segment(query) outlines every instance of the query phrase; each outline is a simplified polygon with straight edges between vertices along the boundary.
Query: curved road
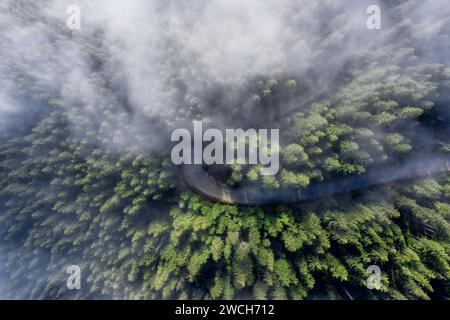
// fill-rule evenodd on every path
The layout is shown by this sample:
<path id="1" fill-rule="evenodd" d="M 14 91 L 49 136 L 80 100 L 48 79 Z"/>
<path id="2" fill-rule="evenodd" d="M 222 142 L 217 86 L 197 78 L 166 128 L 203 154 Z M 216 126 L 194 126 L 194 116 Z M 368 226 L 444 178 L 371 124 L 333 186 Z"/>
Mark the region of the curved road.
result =
<path id="1" fill-rule="evenodd" d="M 251 205 L 267 205 L 274 204 L 293 203 L 317 199 L 334 195 L 372 187 L 384 184 L 442 173 L 446 173 L 450 171 L 450 155 L 444 156 L 431 156 L 424 158 L 410 160 L 400 165 L 384 168 L 374 169 L 364 174 L 340 179 L 332 182 L 321 183 L 310 186 L 304 189 L 274 189 L 252 188 L 244 188 L 232 189 L 221 185 L 210 177 L 204 169 L 202 165 L 182 165 L 183 174 L 188 185 L 192 189 L 201 194 L 217 201 L 230 204 Z"/>
<path id="2" fill-rule="evenodd" d="M 427 157 L 412 159 L 396 166 L 374 169 L 364 174 L 340 179 L 335 181 L 316 184 L 303 189 L 266 189 L 259 187 L 233 189 L 222 185 L 212 179 L 204 169 L 202 165 L 182 165 L 182 171 L 186 182 L 190 189 L 207 197 L 222 203 L 246 205 L 262 205 L 294 203 L 326 197 L 334 195 L 372 187 L 393 182 L 449 172 L 450 168 L 450 155 L 431 155 Z M 325 88 L 318 93 L 305 97 L 301 103 L 290 103 L 272 117 L 271 121 L 275 121 L 303 108 L 306 104 L 310 104 L 326 92 Z"/>

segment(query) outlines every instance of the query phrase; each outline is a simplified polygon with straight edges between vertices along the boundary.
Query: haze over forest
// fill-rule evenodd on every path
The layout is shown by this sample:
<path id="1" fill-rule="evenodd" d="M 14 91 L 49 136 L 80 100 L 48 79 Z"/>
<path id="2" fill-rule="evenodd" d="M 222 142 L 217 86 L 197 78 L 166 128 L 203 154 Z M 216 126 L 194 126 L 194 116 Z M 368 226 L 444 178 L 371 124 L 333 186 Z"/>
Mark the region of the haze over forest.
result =
<path id="1" fill-rule="evenodd" d="M 267 205 L 248 205 L 205 196 L 181 167 L 171 162 L 171 133 L 178 128 L 191 128 L 194 119 L 211 128 L 280 129 L 280 168 L 275 175 L 262 176 L 259 164 L 201 166 L 201 172 L 224 190 L 266 190 L 282 193 L 364 175 L 380 168 L 401 167 L 408 171 L 407 161 L 423 157 L 450 158 L 450 7 L 445 0 L 316 1 L 260 0 L 107 1 L 5 0 L 0 2 L 0 298 L 45 299 L 442 299 L 450 299 L 450 174 L 446 171 L 350 192 L 337 193 L 319 200 Z M 81 267 L 81 290 L 70 290 L 66 285 L 68 265 Z M 66 9 L 73 4 L 81 9 L 80 30 L 68 30 Z M 381 29 L 369 30 L 366 24 L 370 4 L 381 8 Z M 367 289 L 368 266 L 378 266 L 382 272 L 380 289 Z M 424 173 L 431 163 L 422 163 Z"/>

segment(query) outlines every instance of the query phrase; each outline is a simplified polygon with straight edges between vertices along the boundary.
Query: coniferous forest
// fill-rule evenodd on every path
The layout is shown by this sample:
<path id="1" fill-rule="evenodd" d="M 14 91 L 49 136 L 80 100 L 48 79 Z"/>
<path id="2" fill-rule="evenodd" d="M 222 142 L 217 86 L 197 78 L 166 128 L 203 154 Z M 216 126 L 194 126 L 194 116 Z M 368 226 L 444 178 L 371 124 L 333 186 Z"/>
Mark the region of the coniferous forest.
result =
<path id="1" fill-rule="evenodd" d="M 322 184 L 338 181 L 391 167 L 401 168 L 411 159 L 450 157 L 450 9 L 446 0 L 310 1 L 206 0 L 158 1 L 103 1 L 3 0 L 0 4 L 0 299 L 11 299 L 450 299 L 450 169 L 427 173 L 430 163 L 422 162 L 423 175 L 305 201 L 256 205 L 219 201 L 199 192 L 185 176 L 182 167 L 171 160 L 171 133 L 178 128 L 190 128 L 194 119 L 211 128 L 279 128 L 280 170 L 274 175 L 261 175 L 260 165 L 244 164 L 207 165 L 201 170 L 222 189 L 303 190 Z M 68 267 L 74 265 L 81 269 L 81 290 L 71 290 L 66 284 Z M 381 28 L 369 28 L 370 4 L 380 7 Z M 369 266 L 377 266 L 381 272 L 380 286 L 368 288 Z M 73 12 L 65 10 L 73 4 L 80 9 L 81 24 L 70 29 Z"/>

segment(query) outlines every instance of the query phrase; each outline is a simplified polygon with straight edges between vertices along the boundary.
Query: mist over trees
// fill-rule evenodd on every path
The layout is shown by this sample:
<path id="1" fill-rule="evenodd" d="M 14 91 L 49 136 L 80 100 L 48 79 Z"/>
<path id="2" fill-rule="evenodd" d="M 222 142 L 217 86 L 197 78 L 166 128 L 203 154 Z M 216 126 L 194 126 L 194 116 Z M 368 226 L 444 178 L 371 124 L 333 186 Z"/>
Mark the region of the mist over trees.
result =
<path id="1" fill-rule="evenodd" d="M 212 178 L 231 188 L 262 186 L 269 189 L 304 188 L 317 183 L 365 173 L 372 168 L 401 163 L 407 159 L 424 154 L 448 154 L 450 150 L 450 47 L 450 8 L 445 1 L 377 1 L 382 10 L 382 30 L 366 29 L 366 1 L 151 1 L 54 1 L 6 0 L 0 6 L 0 298 L 64 299 L 71 298 L 169 299 L 448 299 L 450 295 L 450 174 L 432 176 L 339 195 L 317 201 L 279 206 L 242 206 L 218 203 L 191 192 L 170 157 L 170 131 L 198 120 L 216 128 L 280 128 L 280 170 L 276 176 L 261 176 L 258 165 L 232 165 L 207 169 Z M 82 14 L 81 30 L 66 29 L 67 5 L 79 4 Z M 68 290 L 66 268 L 75 264 L 81 268 L 82 290 Z M 368 266 L 381 267 L 381 289 L 367 289 Z M 301 104 L 312 96 L 311 103 Z"/>

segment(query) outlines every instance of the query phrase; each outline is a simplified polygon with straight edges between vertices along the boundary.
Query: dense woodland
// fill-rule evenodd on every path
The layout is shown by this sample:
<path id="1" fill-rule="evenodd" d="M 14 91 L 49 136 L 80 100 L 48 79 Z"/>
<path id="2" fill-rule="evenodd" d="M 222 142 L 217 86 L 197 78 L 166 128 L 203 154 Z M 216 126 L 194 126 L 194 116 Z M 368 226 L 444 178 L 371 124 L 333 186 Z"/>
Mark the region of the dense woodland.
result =
<path id="1" fill-rule="evenodd" d="M 180 55 L 180 43 L 171 40 L 170 30 L 164 33 L 145 58 L 159 61 L 156 68 L 162 82 L 170 84 L 170 90 L 149 89 L 153 99 L 140 107 L 125 85 L 128 75 L 108 48 L 108 34 L 96 27 L 69 32 L 58 18 L 42 13 L 36 1 L 6 1 L 0 14 L 0 30 L 10 24 L 37 28 L 46 34 L 44 44 L 38 37 L 16 52 L 12 34 L 0 32 L 0 86 L 17 104 L 27 106 L 8 118 L 10 124 L 0 131 L 0 297 L 41 299 L 84 298 L 149 299 L 450 299 L 450 174 L 425 177 L 310 202 L 279 206 L 255 207 L 219 204 L 192 192 L 170 158 L 170 131 L 198 119 L 212 125 L 248 127 L 254 125 L 280 127 L 281 167 L 276 176 L 260 176 L 258 166 L 232 165 L 212 172 L 213 177 L 231 188 L 260 185 L 266 188 L 303 188 L 316 183 L 364 173 L 374 167 L 396 163 L 421 154 L 448 154 L 450 150 L 450 62 L 448 58 L 450 25 L 449 17 L 434 21 L 433 28 L 418 30 L 410 13 L 416 1 L 382 1 L 386 14 L 385 37 L 376 36 L 370 41 L 359 34 L 356 41 L 345 27 L 346 15 L 321 1 L 310 10 L 331 17 L 310 45 L 312 64 L 299 73 L 287 65 L 262 73 L 242 71 L 239 77 L 213 78 L 189 55 Z M 268 124 L 267 120 L 314 91 L 320 92 L 315 101 Z M 66 286 L 66 267 L 79 264 L 82 272 L 82 290 L 69 290 Z M 382 288 L 370 290 L 366 287 L 367 266 L 378 265 L 382 272 Z M 295 34 L 295 26 L 308 27 L 300 6 L 285 17 Z M 81 82 L 65 77 L 80 61 L 89 67 Z M 366 44 L 347 57 L 337 57 L 350 41 Z M 77 43 L 76 58 L 58 56 L 62 49 Z"/>

